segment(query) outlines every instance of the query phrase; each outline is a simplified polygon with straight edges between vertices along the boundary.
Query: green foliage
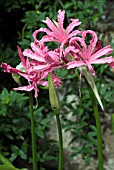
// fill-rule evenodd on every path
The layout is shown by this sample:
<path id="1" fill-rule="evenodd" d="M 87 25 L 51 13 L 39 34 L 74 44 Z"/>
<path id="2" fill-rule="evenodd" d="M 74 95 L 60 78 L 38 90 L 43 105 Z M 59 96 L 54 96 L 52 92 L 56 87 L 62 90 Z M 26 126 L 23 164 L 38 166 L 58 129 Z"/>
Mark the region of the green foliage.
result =
<path id="1" fill-rule="evenodd" d="M 11 162 L 16 161 L 19 157 L 23 160 L 28 160 L 28 157 L 27 152 L 31 153 L 31 142 L 30 127 L 31 127 L 30 123 L 30 119 L 28 101 L 28 97 L 23 93 L 17 93 L 16 91 L 12 91 L 8 92 L 6 88 L 4 88 L 1 93 L 0 96 L 0 109 L 1 107 L 0 114 L 0 125 L 1 123 L 0 130 L 0 145 L 1 151 Z M 36 132 L 37 138 L 39 142 L 37 144 L 42 141 L 44 142 L 45 147 L 43 146 L 39 148 L 38 149 L 38 155 L 37 155 L 39 162 L 47 162 L 51 160 L 55 160 L 57 151 L 54 148 L 54 152 L 53 149 L 56 145 L 57 144 L 53 142 L 52 141 L 50 145 L 50 142 L 46 136 L 46 129 L 49 129 L 52 116 L 50 112 L 45 118 L 42 113 L 45 109 L 44 107 L 40 107 L 36 109 L 35 105 L 34 108 L 35 122 L 36 128 Z M 31 163 L 31 157 L 32 155 L 30 153 L 30 157 L 28 162 Z M 45 150 L 47 149 L 48 151 Z"/>
<path id="2" fill-rule="evenodd" d="M 14 152 L 11 156 L 11 161 L 13 161 L 21 152 L 22 159 L 25 152 L 25 155 L 27 150 L 25 149 L 24 148 L 25 143 L 23 134 L 29 127 L 29 121 L 26 116 L 27 108 L 25 107 L 28 99 L 29 98 L 23 95 L 25 94 L 20 94 L 15 91 L 10 91 L 9 93 L 5 87 L 2 91 L 2 92 L 0 95 L 0 109 L 1 107 L 0 114 L 0 121 L 1 125 L 0 132 L 0 143 L 1 151 L 3 151 L 5 155 L 6 155 L 10 154 L 7 152 Z M 15 146 L 13 143 L 14 140 L 16 145 L 16 141 L 20 140 L 21 146 Z M 7 146 L 10 145 L 10 147 Z M 21 125 L 23 124 L 24 126 Z M 9 145 L 8 143 L 9 141 Z"/>
<path id="3" fill-rule="evenodd" d="M 5 158 L 1 153 L 0 156 L 0 162 L 1 162 L 5 165 L 12 167 L 14 166 L 12 165 L 10 161 L 9 163 L 9 160 Z"/>

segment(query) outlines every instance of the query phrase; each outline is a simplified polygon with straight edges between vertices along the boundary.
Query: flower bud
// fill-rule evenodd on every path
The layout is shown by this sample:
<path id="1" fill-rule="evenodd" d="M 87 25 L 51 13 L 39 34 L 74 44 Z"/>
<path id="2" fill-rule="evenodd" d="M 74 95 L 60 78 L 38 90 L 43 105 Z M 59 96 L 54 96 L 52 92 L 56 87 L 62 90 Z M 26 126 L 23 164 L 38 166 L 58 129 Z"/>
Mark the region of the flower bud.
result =
<path id="1" fill-rule="evenodd" d="M 50 73 L 48 73 L 48 79 L 49 91 L 49 95 L 51 107 L 53 111 L 55 114 L 59 114 L 60 112 L 60 104 L 58 96 L 54 85 L 54 82 Z"/>

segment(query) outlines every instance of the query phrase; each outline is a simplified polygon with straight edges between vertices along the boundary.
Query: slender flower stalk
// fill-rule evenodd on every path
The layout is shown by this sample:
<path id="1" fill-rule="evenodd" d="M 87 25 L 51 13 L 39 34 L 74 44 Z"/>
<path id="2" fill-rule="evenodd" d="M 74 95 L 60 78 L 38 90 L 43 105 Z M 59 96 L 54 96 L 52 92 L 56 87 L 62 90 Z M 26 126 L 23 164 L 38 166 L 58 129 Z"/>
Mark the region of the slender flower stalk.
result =
<path id="1" fill-rule="evenodd" d="M 92 90 L 87 81 L 86 80 L 88 90 L 89 92 L 93 107 L 94 111 L 95 118 L 97 130 L 97 136 L 98 150 L 98 156 L 99 166 L 99 170 L 103 170 L 103 160 L 102 145 L 102 140 L 101 127 L 99 114 L 98 109 L 96 102 L 96 99 L 94 94 Z"/>
<path id="2" fill-rule="evenodd" d="M 62 129 L 60 119 L 59 114 L 56 114 L 56 118 L 58 130 L 59 140 L 59 159 L 58 170 L 62 170 L 62 166 L 63 162 L 62 164 L 63 160 L 63 142 L 62 133 Z"/>
<path id="3" fill-rule="evenodd" d="M 62 170 L 63 158 L 63 145 L 62 130 L 60 118 L 60 105 L 58 96 L 55 88 L 53 79 L 52 78 L 52 74 L 48 73 L 48 77 L 49 91 L 49 95 L 51 107 L 56 117 L 57 126 L 58 130 L 59 142 L 59 159 L 58 170 Z"/>
<path id="4" fill-rule="evenodd" d="M 36 144 L 35 129 L 34 117 L 33 108 L 33 100 L 32 93 L 31 91 L 29 96 L 30 98 L 29 102 L 30 108 L 31 125 L 31 133 L 32 137 L 31 135 L 32 141 L 32 150 L 33 164 L 33 170 L 38 170 L 37 165 L 36 150 Z"/>
<path id="5" fill-rule="evenodd" d="M 114 136 L 114 113 L 112 113 L 112 132 Z"/>

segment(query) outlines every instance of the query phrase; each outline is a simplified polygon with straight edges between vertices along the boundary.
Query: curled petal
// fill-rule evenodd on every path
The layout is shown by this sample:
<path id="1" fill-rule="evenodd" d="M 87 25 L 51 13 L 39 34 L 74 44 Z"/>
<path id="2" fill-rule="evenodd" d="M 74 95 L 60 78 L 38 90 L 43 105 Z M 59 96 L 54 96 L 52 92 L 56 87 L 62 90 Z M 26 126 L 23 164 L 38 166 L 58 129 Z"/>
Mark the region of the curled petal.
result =
<path id="1" fill-rule="evenodd" d="M 98 40 L 97 36 L 95 32 L 91 30 L 85 30 L 87 31 L 83 31 L 82 34 L 82 38 L 85 39 L 87 35 L 88 34 L 92 35 L 92 39 L 90 40 L 90 44 L 87 49 L 86 51 L 86 55 L 90 56 L 93 52 L 95 47 L 96 47 L 96 44 Z"/>
<path id="2" fill-rule="evenodd" d="M 76 43 L 79 42 L 81 44 L 83 53 L 86 52 L 87 46 L 85 42 L 82 38 L 78 37 L 73 37 L 72 39 L 71 37 L 70 44 L 77 44 L 77 47 L 81 50 L 80 46 Z"/>
<path id="3" fill-rule="evenodd" d="M 6 71 L 4 72 L 16 74 L 22 73 L 21 72 L 19 69 L 13 68 L 9 65 L 5 63 L 2 62 L 1 67 Z"/>
<path id="4" fill-rule="evenodd" d="M 39 30 L 36 30 L 33 34 L 34 41 L 37 42 L 38 42 L 37 37 L 36 37 L 39 32 Z"/>
<path id="5" fill-rule="evenodd" d="M 90 44 L 93 43 L 95 47 L 98 40 L 97 36 L 95 32 L 91 30 L 85 30 L 87 31 L 83 31 L 82 34 L 82 38 L 85 39 L 87 35 L 87 34 L 91 34 L 92 35 L 92 39 L 90 40 Z"/>
<path id="6" fill-rule="evenodd" d="M 73 30 L 75 26 L 77 26 L 81 24 L 81 22 L 79 22 L 79 19 L 71 19 L 70 18 L 71 22 L 67 28 L 66 31 L 67 35 L 68 34 Z"/>
<path id="7" fill-rule="evenodd" d="M 71 52 L 73 52 L 75 55 L 78 51 L 79 53 L 79 49 L 77 49 L 73 46 L 70 46 L 66 48 L 64 53 L 63 53 L 65 57 Z"/>

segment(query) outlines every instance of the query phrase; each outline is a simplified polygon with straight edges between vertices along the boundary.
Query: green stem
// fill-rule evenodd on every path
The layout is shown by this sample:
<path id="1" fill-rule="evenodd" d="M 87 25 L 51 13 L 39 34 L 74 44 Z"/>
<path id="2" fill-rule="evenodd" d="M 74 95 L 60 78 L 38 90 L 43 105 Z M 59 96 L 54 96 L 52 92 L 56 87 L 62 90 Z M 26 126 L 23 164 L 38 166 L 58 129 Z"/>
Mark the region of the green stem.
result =
<path id="1" fill-rule="evenodd" d="M 56 114 L 56 118 L 58 130 L 59 138 L 59 161 L 58 170 L 62 170 L 63 154 L 63 142 L 62 133 L 62 129 L 60 119 L 59 114 Z"/>
<path id="2" fill-rule="evenodd" d="M 99 166 L 99 170 L 103 170 L 103 161 L 102 146 L 102 140 L 101 127 L 99 114 L 98 109 L 96 102 L 96 99 L 94 94 L 90 86 L 86 80 L 88 89 L 89 92 L 93 107 L 94 111 L 95 118 L 97 130 L 97 136 L 98 150 L 98 156 Z"/>
<path id="3" fill-rule="evenodd" d="M 112 113 L 112 130 L 114 136 L 114 113 Z"/>
<path id="4" fill-rule="evenodd" d="M 33 108 L 33 101 L 32 92 L 30 92 L 29 99 L 30 111 L 31 125 L 31 132 L 32 146 L 32 150 L 33 164 L 33 170 L 37 170 L 37 165 L 36 150 L 36 144 L 35 129 L 34 117 Z"/>

